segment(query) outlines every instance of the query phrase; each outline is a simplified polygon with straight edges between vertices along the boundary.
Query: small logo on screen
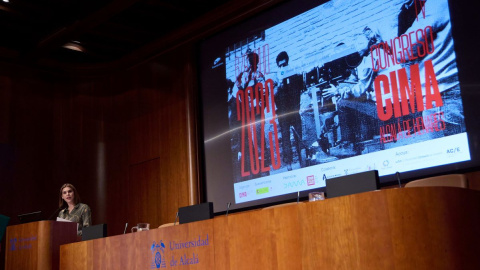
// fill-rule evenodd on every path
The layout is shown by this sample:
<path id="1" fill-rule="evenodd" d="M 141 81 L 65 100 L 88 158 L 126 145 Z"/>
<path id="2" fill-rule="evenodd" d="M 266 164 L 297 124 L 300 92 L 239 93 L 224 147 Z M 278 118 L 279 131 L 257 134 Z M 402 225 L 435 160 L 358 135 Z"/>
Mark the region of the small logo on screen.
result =
<path id="1" fill-rule="evenodd" d="M 239 198 L 242 198 L 247 197 L 247 192 L 240 192 L 239 194 Z"/>
<path id="2" fill-rule="evenodd" d="M 307 185 L 310 186 L 315 185 L 315 179 L 314 175 L 309 175 L 311 176 L 307 176 Z"/>
<path id="3" fill-rule="evenodd" d="M 459 153 L 461 152 L 460 147 L 455 147 L 453 148 L 447 149 L 447 154 L 452 154 Z"/>
<path id="4" fill-rule="evenodd" d="M 216 68 L 224 64 L 223 63 L 223 62 L 221 58 L 219 57 L 215 59 L 212 66 L 212 69 Z"/>
<path id="5" fill-rule="evenodd" d="M 256 190 L 256 194 L 258 195 L 265 194 L 269 192 L 269 188 L 267 187 L 263 187 L 265 188 L 260 188 Z"/>

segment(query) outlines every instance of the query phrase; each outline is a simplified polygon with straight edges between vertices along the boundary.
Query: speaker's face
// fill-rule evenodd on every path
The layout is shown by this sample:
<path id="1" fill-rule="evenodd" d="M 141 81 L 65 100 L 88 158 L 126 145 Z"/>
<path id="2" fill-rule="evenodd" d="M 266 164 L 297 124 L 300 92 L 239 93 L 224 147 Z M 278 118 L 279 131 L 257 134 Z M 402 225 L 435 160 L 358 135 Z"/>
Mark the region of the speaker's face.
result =
<path id="1" fill-rule="evenodd" d="M 62 191 L 62 199 L 68 204 L 73 203 L 74 201 L 74 194 L 73 189 L 69 187 L 65 187 Z"/>

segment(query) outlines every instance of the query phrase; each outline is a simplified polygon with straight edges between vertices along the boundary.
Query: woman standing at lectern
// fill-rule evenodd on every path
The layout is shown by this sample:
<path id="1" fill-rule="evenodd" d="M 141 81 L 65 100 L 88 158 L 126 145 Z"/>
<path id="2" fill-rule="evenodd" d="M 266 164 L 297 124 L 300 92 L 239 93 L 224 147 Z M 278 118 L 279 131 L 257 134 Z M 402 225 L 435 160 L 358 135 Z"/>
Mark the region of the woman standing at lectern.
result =
<path id="1" fill-rule="evenodd" d="M 67 183 L 62 186 L 60 190 L 59 203 L 59 209 L 61 209 L 58 215 L 59 218 L 65 219 L 74 222 L 78 223 L 78 228 L 77 235 L 81 237 L 83 227 L 87 227 L 91 225 L 91 211 L 89 206 L 80 202 L 80 197 L 74 186 L 71 184 Z"/>

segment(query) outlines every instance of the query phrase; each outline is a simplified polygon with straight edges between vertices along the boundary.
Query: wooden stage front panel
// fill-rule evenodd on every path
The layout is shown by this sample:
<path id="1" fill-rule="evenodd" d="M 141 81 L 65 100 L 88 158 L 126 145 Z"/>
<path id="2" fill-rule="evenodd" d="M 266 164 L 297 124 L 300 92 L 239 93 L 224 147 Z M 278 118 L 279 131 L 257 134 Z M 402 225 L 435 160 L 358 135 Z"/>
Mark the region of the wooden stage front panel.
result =
<path id="1" fill-rule="evenodd" d="M 210 220 L 157 229 L 148 231 L 65 245 L 61 247 L 61 269 L 215 269 L 219 270 L 238 269 L 410 269 L 480 269 L 480 258 L 477 253 L 480 240 L 480 191 L 447 187 L 415 188 L 390 189 L 286 206 L 220 216 Z M 153 244 L 163 243 L 166 247 L 159 252 L 165 263 L 159 265 L 155 264 L 155 254 Z M 185 244 L 196 241 L 205 245 Z"/>

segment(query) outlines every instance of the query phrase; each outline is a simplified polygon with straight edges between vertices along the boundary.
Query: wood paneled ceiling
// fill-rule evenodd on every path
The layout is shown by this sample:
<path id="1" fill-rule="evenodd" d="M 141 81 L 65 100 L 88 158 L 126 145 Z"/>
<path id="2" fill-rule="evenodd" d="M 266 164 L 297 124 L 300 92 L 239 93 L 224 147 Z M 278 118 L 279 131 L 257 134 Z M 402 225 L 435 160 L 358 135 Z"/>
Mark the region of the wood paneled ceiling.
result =
<path id="1" fill-rule="evenodd" d="M 111 69 L 120 63 L 124 66 L 132 65 L 149 57 L 160 49 L 166 50 L 188 37 L 190 30 L 195 36 L 195 22 L 225 4 L 227 0 L 112 0 L 8 0 L 0 0 L 0 62 L 58 72 L 68 72 L 100 68 Z"/>

